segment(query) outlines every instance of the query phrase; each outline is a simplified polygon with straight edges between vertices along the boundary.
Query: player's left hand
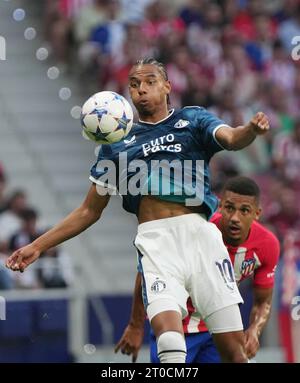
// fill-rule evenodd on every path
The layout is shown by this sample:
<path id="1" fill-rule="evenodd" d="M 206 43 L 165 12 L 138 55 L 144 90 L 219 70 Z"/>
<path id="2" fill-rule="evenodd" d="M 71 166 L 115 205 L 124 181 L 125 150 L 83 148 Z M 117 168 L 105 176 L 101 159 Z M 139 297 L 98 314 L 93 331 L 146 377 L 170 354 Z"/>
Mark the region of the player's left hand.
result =
<path id="1" fill-rule="evenodd" d="M 256 354 L 260 346 L 257 331 L 255 330 L 250 328 L 245 331 L 245 349 L 247 356 L 249 359 L 253 358 Z"/>
<path id="2" fill-rule="evenodd" d="M 117 344 L 115 348 L 115 353 L 117 353 L 120 349 L 123 354 L 130 355 L 132 355 L 132 362 L 135 363 L 137 359 L 138 353 L 141 347 L 143 341 L 144 333 L 144 328 L 139 327 L 135 327 L 130 324 L 129 324 L 124 331 L 124 332 L 121 338 Z"/>
<path id="3" fill-rule="evenodd" d="M 268 132 L 270 128 L 269 123 L 268 117 L 262 112 L 258 112 L 250 121 L 249 123 L 252 127 L 254 131 L 257 135 L 262 135 Z"/>

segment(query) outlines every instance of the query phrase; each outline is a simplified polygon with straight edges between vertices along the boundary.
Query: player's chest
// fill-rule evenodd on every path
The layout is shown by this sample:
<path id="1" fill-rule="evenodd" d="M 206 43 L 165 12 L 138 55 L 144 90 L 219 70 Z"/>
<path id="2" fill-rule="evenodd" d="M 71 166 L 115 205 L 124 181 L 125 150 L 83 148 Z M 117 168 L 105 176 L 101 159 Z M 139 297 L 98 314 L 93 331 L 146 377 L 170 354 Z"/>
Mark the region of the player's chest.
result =
<path id="1" fill-rule="evenodd" d="M 242 246 L 235 249 L 228 248 L 229 253 L 233 266 L 237 282 L 249 277 L 254 273 L 255 269 L 261 266 L 261 263 L 258 255 L 254 248 L 247 248 Z"/>

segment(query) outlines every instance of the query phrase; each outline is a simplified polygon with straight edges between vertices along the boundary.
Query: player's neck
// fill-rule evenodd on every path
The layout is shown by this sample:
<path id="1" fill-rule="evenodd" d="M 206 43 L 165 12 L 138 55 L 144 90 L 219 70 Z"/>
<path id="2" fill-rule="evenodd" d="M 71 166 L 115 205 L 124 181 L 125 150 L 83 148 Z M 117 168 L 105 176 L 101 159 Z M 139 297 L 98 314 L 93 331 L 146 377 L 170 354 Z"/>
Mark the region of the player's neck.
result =
<path id="1" fill-rule="evenodd" d="M 227 245 L 234 247 L 238 247 L 239 246 L 246 241 L 243 239 L 236 240 L 226 236 L 223 233 L 223 240 L 226 244 Z"/>
<path id="2" fill-rule="evenodd" d="M 163 120 L 168 117 L 169 113 L 170 113 L 168 108 L 167 106 L 161 110 L 159 110 L 152 114 L 141 114 L 140 112 L 139 117 L 140 121 L 144 122 L 155 123 L 156 123 Z"/>
<path id="3" fill-rule="evenodd" d="M 223 237 L 223 241 L 228 245 L 233 247 L 237 247 L 240 246 L 245 243 L 249 236 L 250 232 L 250 229 L 249 231 L 246 235 L 242 235 L 239 239 L 235 239 L 228 236 L 222 232 Z"/>

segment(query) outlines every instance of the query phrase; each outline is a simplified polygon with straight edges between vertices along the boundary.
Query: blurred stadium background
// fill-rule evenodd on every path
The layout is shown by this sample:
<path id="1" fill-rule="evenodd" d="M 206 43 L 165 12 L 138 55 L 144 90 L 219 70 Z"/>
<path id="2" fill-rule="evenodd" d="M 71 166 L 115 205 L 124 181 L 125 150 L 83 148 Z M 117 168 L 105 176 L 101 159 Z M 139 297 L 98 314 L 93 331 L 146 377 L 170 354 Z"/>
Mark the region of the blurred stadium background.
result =
<path id="1" fill-rule="evenodd" d="M 11 251 L 25 244 L 81 203 L 89 186 L 89 170 L 95 160 L 94 145 L 81 137 L 79 120 L 80 106 L 90 94 L 100 90 L 114 90 L 128 97 L 126 81 L 129 68 L 139 57 L 152 55 L 166 64 L 173 87 L 171 102 L 176 107 L 183 105 L 204 105 L 233 126 L 245 123 L 253 113 L 262 110 L 271 118 L 271 133 L 241 152 L 218 154 L 212 164 L 214 190 L 217 194 L 225 180 L 230 176 L 241 174 L 254 177 L 262 189 L 263 221 L 281 240 L 281 255 L 273 301 L 272 315 L 262 337 L 257 362 L 300 362 L 300 320 L 293 320 L 291 314 L 300 293 L 300 203 L 300 55 L 296 45 L 300 43 L 300 2 L 296 0 L 158 0 L 0 0 L 0 43 L 6 42 L 6 60 L 0 59 L 0 296 L 5 297 L 6 309 L 0 309 L 0 317 L 6 310 L 6 320 L 0 320 L 0 362 L 130 362 L 129 357 L 113 354 L 113 345 L 120 337 L 129 317 L 136 268 L 133 242 L 136 225 L 135 218 L 121 210 L 120 199 L 114 197 L 99 223 L 77 238 L 48 253 L 22 275 L 15 275 L 4 268 L 4 261 Z M 242 309 L 246 327 L 251 303 L 251 287 L 249 282 L 242 287 L 246 302 Z M 146 337 L 139 361 L 149 361 Z"/>

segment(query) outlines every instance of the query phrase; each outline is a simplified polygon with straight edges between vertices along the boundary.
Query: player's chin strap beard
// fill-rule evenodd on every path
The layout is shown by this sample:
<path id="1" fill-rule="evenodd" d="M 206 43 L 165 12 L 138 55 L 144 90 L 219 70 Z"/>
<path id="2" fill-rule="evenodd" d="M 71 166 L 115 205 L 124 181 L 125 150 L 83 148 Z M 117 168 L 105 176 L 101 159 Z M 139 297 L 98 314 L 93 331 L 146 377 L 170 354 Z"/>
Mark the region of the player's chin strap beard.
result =
<path id="1" fill-rule="evenodd" d="M 148 117 L 153 116 L 154 113 L 151 111 L 147 110 L 144 110 L 140 112 L 139 110 L 139 118 L 140 120 L 144 120 L 145 117 Z"/>

